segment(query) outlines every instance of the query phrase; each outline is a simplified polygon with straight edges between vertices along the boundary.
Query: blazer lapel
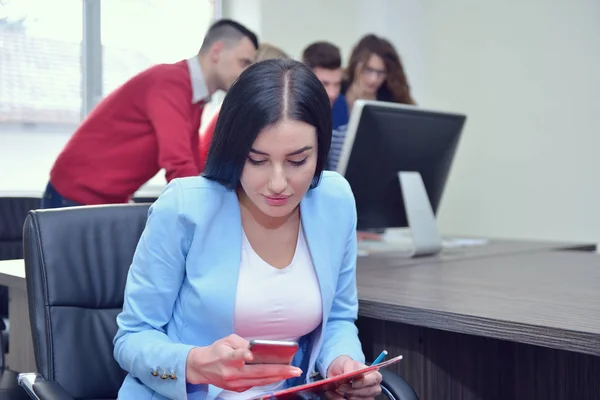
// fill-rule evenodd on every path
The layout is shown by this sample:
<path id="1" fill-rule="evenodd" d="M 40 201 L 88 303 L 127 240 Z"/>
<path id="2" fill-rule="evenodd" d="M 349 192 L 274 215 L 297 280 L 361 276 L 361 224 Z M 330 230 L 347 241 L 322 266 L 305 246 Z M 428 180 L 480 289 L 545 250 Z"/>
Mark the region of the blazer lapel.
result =
<path id="1" fill-rule="evenodd" d="M 220 222 L 214 225 L 208 233 L 210 246 L 207 250 L 214 258 L 211 264 L 216 267 L 211 269 L 211 279 L 207 279 L 207 290 L 220 300 L 218 303 L 210 303 L 215 308 L 216 314 L 222 316 L 220 320 L 226 322 L 214 327 L 219 331 L 217 337 L 224 337 L 234 332 L 234 317 L 236 296 L 241 258 L 242 237 L 241 216 L 237 196 L 233 190 L 224 196 L 219 217 L 214 219 Z"/>
<path id="2" fill-rule="evenodd" d="M 315 200 L 312 191 L 309 191 L 300 203 L 301 219 L 307 243 L 312 259 L 318 280 L 322 299 L 323 314 L 323 318 L 326 319 L 328 315 L 328 305 L 335 290 L 330 287 L 332 283 L 329 266 L 330 262 L 328 243 L 326 232 L 322 224 L 319 220 L 319 216 L 323 214 Z"/>

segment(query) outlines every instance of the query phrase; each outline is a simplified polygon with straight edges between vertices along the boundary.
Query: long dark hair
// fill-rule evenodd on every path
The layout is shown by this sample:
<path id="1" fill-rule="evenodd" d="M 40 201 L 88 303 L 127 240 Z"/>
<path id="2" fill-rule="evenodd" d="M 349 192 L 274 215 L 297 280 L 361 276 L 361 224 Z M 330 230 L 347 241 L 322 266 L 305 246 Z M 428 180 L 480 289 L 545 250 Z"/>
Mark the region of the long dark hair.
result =
<path id="1" fill-rule="evenodd" d="M 387 73 L 387 77 L 378 92 L 377 99 L 406 104 L 416 104 L 410 93 L 410 88 L 399 56 L 391 43 L 385 39 L 372 34 L 363 37 L 354 47 L 351 54 L 345 76 L 349 87 L 355 78 L 360 63 L 363 67 L 373 53 L 378 56 L 385 62 Z"/>
<path id="2" fill-rule="evenodd" d="M 315 174 L 311 188 L 317 187 L 330 148 L 332 132 L 332 121 L 330 101 L 322 84 L 308 67 L 298 61 L 282 59 L 271 59 L 254 64 L 243 72 L 229 90 L 220 109 L 203 176 L 216 181 L 231 189 L 237 188 L 249 152 L 258 135 L 264 128 L 273 125 L 286 118 L 304 122 L 316 128 L 317 136 L 317 161 Z"/>

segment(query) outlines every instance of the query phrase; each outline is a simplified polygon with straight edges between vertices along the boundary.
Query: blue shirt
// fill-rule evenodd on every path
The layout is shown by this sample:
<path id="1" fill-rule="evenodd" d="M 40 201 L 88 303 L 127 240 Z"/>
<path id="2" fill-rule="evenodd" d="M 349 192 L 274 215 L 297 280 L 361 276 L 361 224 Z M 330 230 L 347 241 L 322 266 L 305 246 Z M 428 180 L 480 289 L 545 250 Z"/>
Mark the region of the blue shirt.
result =
<path id="1" fill-rule="evenodd" d="M 346 100 L 345 95 L 340 95 L 333 104 L 332 109 L 332 140 L 327 163 L 326 168 L 330 170 L 336 170 L 346 136 L 347 126 L 349 119 L 349 111 Z"/>
<path id="2" fill-rule="evenodd" d="M 349 110 L 347 104 L 346 99 L 344 95 L 339 95 L 338 97 L 332 106 L 332 126 L 334 130 L 342 126 L 347 124 L 349 120 Z"/>

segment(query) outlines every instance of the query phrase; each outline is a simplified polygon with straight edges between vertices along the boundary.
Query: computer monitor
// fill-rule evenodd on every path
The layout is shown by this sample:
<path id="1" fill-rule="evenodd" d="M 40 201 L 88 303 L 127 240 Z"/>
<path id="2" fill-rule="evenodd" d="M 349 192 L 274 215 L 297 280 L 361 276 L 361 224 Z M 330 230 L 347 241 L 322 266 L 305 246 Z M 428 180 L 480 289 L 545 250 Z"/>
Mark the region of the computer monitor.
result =
<path id="1" fill-rule="evenodd" d="M 419 107 L 386 102 L 357 100 L 353 107 L 337 169 L 350 182 L 356 201 L 359 230 L 400 227 L 409 227 L 415 243 L 414 255 L 437 253 L 441 248 L 441 239 L 438 234 L 435 216 L 442 196 L 466 117 L 460 114 L 428 110 Z"/>

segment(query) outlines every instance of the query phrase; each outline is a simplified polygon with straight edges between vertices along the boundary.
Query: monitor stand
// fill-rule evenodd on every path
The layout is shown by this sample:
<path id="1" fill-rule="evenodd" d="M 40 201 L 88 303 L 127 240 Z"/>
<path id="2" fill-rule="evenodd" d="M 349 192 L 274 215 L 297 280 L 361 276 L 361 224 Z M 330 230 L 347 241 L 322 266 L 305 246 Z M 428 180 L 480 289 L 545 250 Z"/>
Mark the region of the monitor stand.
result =
<path id="1" fill-rule="evenodd" d="M 388 230 L 381 241 L 362 241 L 358 243 L 359 255 L 364 255 L 380 253 L 387 253 L 395 256 L 411 258 L 438 254 L 442 249 L 442 239 L 438 231 L 435 215 L 433 211 L 424 185 L 421 176 L 418 172 L 399 172 L 398 177 L 404 204 L 409 229 L 401 234 L 393 234 Z"/>
<path id="2" fill-rule="evenodd" d="M 442 249 L 442 239 L 439 233 L 435 216 L 433 211 L 424 185 L 421 176 L 418 172 L 399 172 L 398 176 L 404 203 L 408 223 L 413 241 L 413 257 L 433 255 L 438 254 Z"/>

